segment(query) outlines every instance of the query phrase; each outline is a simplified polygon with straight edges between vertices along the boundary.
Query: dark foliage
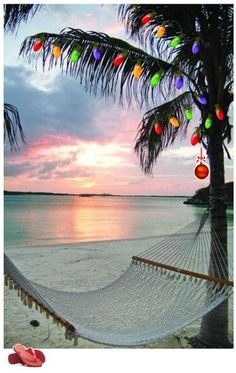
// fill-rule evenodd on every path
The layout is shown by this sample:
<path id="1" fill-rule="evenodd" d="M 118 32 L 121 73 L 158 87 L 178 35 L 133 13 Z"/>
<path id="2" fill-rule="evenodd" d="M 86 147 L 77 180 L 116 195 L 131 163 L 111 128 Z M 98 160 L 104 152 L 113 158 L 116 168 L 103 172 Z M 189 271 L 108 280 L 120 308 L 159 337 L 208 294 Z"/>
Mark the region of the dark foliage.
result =
<path id="1" fill-rule="evenodd" d="M 27 20 L 31 17 L 33 17 L 36 12 L 43 6 L 39 4 L 5 4 L 4 7 L 4 31 L 14 33 L 22 22 L 27 22 Z"/>
<path id="2" fill-rule="evenodd" d="M 18 111 L 16 107 L 10 104 L 4 103 L 4 139 L 5 141 L 7 135 L 7 137 L 9 142 L 12 150 L 19 150 L 18 139 L 19 137 L 21 141 L 25 142 L 25 138 L 21 124 L 19 115 Z"/>
<path id="3" fill-rule="evenodd" d="M 4 4 L 4 31 L 13 33 L 16 32 L 20 24 L 27 21 L 31 17 L 40 9 L 42 5 L 38 4 Z M 12 150 L 19 150 L 18 139 L 19 137 L 25 143 L 25 138 L 21 124 L 19 115 L 18 111 L 16 107 L 10 104 L 4 103 L 4 141 L 7 137 L 10 144 Z"/>
<path id="4" fill-rule="evenodd" d="M 186 107 L 192 109 L 197 108 L 200 115 L 199 125 L 202 144 L 205 148 L 216 131 L 220 132 L 219 139 L 231 141 L 231 129 L 227 115 L 229 106 L 233 99 L 232 89 L 233 79 L 233 42 L 232 38 L 233 28 L 233 9 L 231 5 L 131 5 L 119 5 L 119 17 L 124 23 L 131 38 L 140 43 L 141 48 L 137 48 L 122 40 L 110 37 L 106 34 L 93 32 L 85 32 L 79 29 L 66 28 L 58 34 L 41 33 L 29 37 L 23 42 L 20 54 L 27 57 L 30 63 L 40 62 L 48 69 L 59 67 L 63 72 L 77 78 L 87 91 L 106 97 L 111 96 L 122 104 L 124 101 L 130 104 L 135 101 L 140 108 L 144 107 L 149 110 L 144 116 L 140 124 L 135 149 L 139 157 L 141 166 L 145 173 L 150 173 L 160 152 L 169 145 L 174 143 L 176 137 L 186 134 L 188 123 L 184 113 Z M 226 118 L 218 130 L 214 126 L 207 131 L 203 124 L 210 113 L 214 117 L 216 103 L 223 108 Z M 151 87 L 150 82 L 153 75 L 161 69 L 163 77 L 157 87 Z M 175 88 L 175 80 L 178 73 L 183 76 L 185 94 Z M 166 34 L 164 38 L 156 38 L 156 27 L 164 22 L 166 26 Z M 139 79 L 135 79 L 132 73 L 134 67 L 137 62 L 141 63 L 143 70 Z M 118 67 L 114 66 L 113 61 L 118 53 L 125 53 L 125 61 Z M 196 56 L 192 53 L 191 46 L 198 37 L 201 45 L 200 53 Z M 182 35 L 182 42 L 175 48 L 169 48 L 169 42 L 177 35 Z M 162 134 L 158 136 L 154 133 L 153 126 L 156 120 L 161 121 L 163 128 Z M 39 39 L 44 40 L 41 52 L 34 52 L 33 48 L 34 44 Z M 154 11 L 150 23 L 142 25 L 141 20 L 144 15 Z M 102 51 L 102 58 L 98 61 L 94 59 L 92 51 L 96 47 Z M 71 62 L 71 54 L 76 48 L 80 50 L 80 56 L 77 62 Z M 61 47 L 61 55 L 57 60 L 51 52 L 56 45 Z M 181 125 L 177 128 L 173 128 L 169 121 L 170 116 L 176 117 Z M 207 99 L 207 105 L 201 105 L 196 98 L 201 94 L 205 95 Z"/>
<path id="5" fill-rule="evenodd" d="M 209 187 L 202 188 L 196 191 L 196 193 L 186 201 L 184 202 L 185 204 L 198 205 L 208 205 L 209 203 L 209 193 L 210 187 L 208 186 Z M 232 206 L 233 204 L 233 191 L 234 185 L 233 187 L 233 182 L 229 182 L 225 184 L 225 200 L 226 204 Z"/>

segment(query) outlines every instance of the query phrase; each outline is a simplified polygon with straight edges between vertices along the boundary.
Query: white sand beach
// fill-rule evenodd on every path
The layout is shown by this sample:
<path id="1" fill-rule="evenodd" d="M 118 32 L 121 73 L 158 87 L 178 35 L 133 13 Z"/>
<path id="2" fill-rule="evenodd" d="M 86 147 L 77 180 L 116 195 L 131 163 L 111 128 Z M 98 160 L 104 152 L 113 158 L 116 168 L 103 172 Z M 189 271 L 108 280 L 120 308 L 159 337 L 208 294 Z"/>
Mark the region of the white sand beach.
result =
<path id="1" fill-rule="evenodd" d="M 105 286 L 120 276 L 126 270 L 129 265 L 132 255 L 136 255 L 154 244 L 163 237 L 150 237 L 152 238 L 106 241 L 48 246 L 5 248 L 5 251 L 9 257 L 29 279 L 52 288 L 70 291 L 86 291 Z M 4 315 L 4 348 L 10 348 L 16 343 L 21 343 L 27 346 L 42 348 L 111 348 L 111 347 L 79 338 L 77 347 L 73 345 L 73 341 L 65 340 L 64 335 L 65 329 L 52 323 L 52 318 L 47 319 L 33 308 L 30 309 L 22 304 L 16 292 L 5 286 Z M 191 348 L 186 337 L 194 336 L 199 331 L 200 319 L 178 333 L 154 344 L 143 346 L 143 348 Z M 229 331 L 230 339 L 233 340 L 233 301 L 231 296 L 229 303 L 229 316 L 230 324 Z M 30 324 L 31 319 L 39 321 L 39 326 L 35 327 Z"/>

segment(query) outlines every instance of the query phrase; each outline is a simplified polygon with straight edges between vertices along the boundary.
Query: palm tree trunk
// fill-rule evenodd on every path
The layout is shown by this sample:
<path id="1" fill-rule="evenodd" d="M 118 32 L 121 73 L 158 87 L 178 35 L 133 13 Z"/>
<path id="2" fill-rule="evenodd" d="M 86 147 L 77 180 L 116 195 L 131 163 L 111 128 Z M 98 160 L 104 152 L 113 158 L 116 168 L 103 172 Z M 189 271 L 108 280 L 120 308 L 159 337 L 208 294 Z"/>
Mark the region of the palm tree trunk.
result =
<path id="1" fill-rule="evenodd" d="M 209 145 L 208 151 L 210 166 L 210 198 L 209 202 L 210 206 L 211 225 L 217 233 L 221 243 L 224 258 L 228 258 L 227 251 L 227 220 L 225 200 L 225 188 L 224 165 L 224 156 L 222 143 L 219 138 L 211 138 Z M 203 317 L 200 330 L 196 338 L 201 343 L 206 347 L 213 348 L 228 348 L 232 347 L 228 338 L 228 299 L 205 316 Z M 219 269 L 216 259 L 217 255 L 213 255 L 216 249 L 213 239 L 211 242 L 211 255 L 209 269 L 209 274 L 214 274 L 214 269 L 216 265 Z M 221 274 L 222 278 L 228 278 L 228 268 L 222 268 L 222 272 Z M 214 124 L 219 125 L 219 122 Z"/>

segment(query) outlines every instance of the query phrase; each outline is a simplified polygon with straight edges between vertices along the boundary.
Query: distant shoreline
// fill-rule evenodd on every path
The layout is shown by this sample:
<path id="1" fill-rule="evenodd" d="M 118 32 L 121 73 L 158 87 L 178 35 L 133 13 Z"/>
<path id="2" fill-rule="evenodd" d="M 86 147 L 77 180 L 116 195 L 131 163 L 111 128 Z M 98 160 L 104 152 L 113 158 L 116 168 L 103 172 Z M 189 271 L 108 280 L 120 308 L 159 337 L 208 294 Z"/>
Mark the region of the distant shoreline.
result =
<path id="1" fill-rule="evenodd" d="M 179 198 L 187 198 L 190 196 L 182 195 L 133 195 L 129 195 L 117 194 L 119 195 L 113 194 L 103 193 L 99 194 L 93 193 L 81 193 L 77 194 L 65 193 L 42 192 L 34 192 L 10 191 L 4 190 L 4 195 L 36 195 L 57 196 L 65 196 L 86 197 L 158 197 Z"/>

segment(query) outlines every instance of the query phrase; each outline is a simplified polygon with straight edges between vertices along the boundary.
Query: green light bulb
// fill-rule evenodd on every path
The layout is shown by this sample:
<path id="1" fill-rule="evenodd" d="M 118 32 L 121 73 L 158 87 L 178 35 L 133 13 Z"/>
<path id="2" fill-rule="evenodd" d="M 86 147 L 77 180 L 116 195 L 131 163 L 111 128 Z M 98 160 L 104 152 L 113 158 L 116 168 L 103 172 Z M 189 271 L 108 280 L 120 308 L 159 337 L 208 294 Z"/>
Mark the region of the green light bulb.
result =
<path id="1" fill-rule="evenodd" d="M 193 114 L 191 109 L 189 108 L 185 110 L 185 114 L 187 119 L 190 120 L 193 118 Z"/>
<path id="2" fill-rule="evenodd" d="M 205 128 L 208 129 L 212 126 L 212 119 L 209 115 L 205 121 Z"/>
<path id="3" fill-rule="evenodd" d="M 169 46 L 173 48 L 177 47 L 181 42 L 182 39 L 181 36 L 176 36 L 175 38 L 170 41 Z"/>
<path id="4" fill-rule="evenodd" d="M 162 72 L 160 71 L 156 73 L 155 73 L 151 79 L 150 83 L 152 87 L 154 87 L 160 83 L 162 76 Z"/>
<path id="5" fill-rule="evenodd" d="M 80 56 L 81 52 L 79 49 L 74 49 L 71 54 L 70 58 L 71 62 L 77 62 Z"/>

